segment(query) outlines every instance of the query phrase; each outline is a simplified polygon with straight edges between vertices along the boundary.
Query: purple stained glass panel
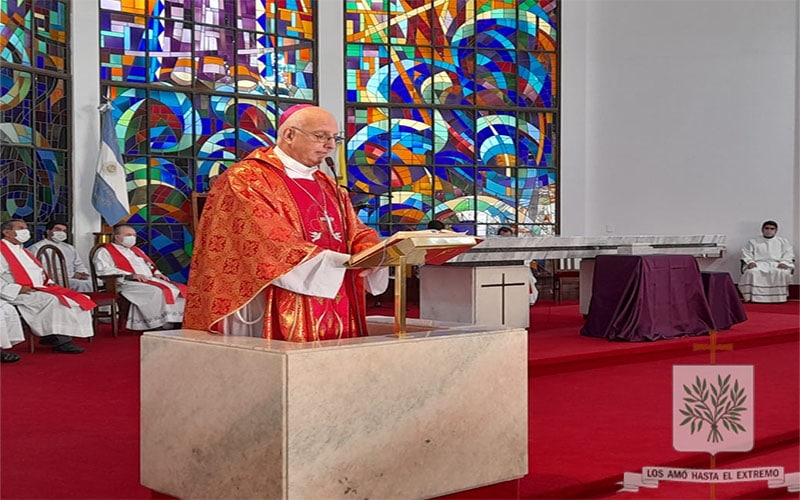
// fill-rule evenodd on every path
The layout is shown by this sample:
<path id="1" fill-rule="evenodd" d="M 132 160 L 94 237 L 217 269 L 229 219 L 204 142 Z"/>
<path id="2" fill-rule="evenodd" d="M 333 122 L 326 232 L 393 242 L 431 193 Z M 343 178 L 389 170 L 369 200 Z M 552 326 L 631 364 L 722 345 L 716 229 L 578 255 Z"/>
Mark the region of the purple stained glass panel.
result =
<path id="1" fill-rule="evenodd" d="M 235 9 L 235 0 L 194 0 L 194 14 L 191 20 L 198 23 L 229 28 L 233 28 L 236 24 L 237 16 Z"/>
<path id="2" fill-rule="evenodd" d="M 276 95 L 275 52 L 275 37 L 262 33 L 239 31 L 237 35 L 237 42 L 235 75 L 238 92 L 257 95 Z"/>
<path id="3" fill-rule="evenodd" d="M 163 83 L 169 86 L 187 87 L 191 86 L 194 80 L 194 47 L 200 45 L 191 38 L 199 36 L 192 25 L 181 21 L 167 19 L 153 22 L 158 24 L 159 36 L 153 36 L 154 30 L 150 31 L 151 35 L 148 41 L 149 51 L 149 69 L 151 73 L 149 81 L 155 83 Z"/>
<path id="4" fill-rule="evenodd" d="M 221 90 L 232 91 L 234 86 L 233 76 L 234 72 L 233 68 L 236 64 L 235 47 L 235 31 L 208 26 L 198 25 L 195 29 L 195 48 L 194 55 L 197 66 L 197 85 L 213 90 Z"/>
<path id="5" fill-rule="evenodd" d="M 147 27 L 144 22 L 146 18 L 116 12 L 100 11 L 100 72 L 101 80 L 106 81 L 134 83 L 143 83 L 147 81 L 146 57 L 147 51 Z"/>

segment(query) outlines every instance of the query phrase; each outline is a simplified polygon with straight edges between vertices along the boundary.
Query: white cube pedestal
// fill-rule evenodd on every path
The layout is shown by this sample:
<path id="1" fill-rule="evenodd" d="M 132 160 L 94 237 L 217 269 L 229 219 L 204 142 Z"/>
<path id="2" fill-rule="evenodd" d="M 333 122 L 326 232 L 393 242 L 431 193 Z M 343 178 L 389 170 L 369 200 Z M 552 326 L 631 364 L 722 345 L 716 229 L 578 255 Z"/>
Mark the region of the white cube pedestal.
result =
<path id="1" fill-rule="evenodd" d="M 420 267 L 420 317 L 435 320 L 519 328 L 527 328 L 530 320 L 530 268 L 524 265 L 484 266 L 433 266 L 428 265 Z"/>
<path id="2" fill-rule="evenodd" d="M 145 487 L 180 498 L 275 498 L 279 499 L 426 498 L 521 477 L 527 473 L 527 332 L 522 329 L 491 329 L 410 319 L 408 338 L 397 338 L 392 334 L 393 318 L 374 317 L 369 320 L 370 337 L 300 344 L 252 338 L 218 336 L 188 329 L 144 334 L 141 340 L 141 480 Z"/>

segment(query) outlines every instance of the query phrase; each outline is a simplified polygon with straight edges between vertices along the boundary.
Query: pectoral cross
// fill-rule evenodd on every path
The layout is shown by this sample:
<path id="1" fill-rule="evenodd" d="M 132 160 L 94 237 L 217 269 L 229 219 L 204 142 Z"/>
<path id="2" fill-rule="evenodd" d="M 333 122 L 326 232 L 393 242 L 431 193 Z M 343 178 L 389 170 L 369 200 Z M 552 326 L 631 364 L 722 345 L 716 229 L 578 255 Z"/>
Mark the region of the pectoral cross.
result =
<path id="1" fill-rule="evenodd" d="M 323 216 L 320 217 L 319 221 L 324 221 L 327 225 L 329 233 L 336 241 L 341 241 L 341 234 L 334 230 L 332 222 L 334 219 L 325 212 L 324 211 Z"/>
<path id="2" fill-rule="evenodd" d="M 333 218 L 329 216 L 326 211 L 320 218 L 320 220 L 326 222 L 330 234 L 334 234 L 334 230 L 332 224 Z"/>

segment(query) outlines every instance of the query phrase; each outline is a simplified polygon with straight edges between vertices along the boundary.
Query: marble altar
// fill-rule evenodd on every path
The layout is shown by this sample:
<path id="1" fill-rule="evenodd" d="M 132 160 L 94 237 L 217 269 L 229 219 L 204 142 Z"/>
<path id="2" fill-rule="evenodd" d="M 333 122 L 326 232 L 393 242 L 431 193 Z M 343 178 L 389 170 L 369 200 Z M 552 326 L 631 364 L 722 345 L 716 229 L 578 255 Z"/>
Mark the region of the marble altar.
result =
<path id="1" fill-rule="evenodd" d="M 580 312 L 584 315 L 588 314 L 593 284 L 594 257 L 598 255 L 620 254 L 628 255 L 669 254 L 689 255 L 703 259 L 714 259 L 724 257 L 726 250 L 726 235 L 710 234 L 708 235 L 641 235 L 571 236 L 490 237 L 469 250 L 447 261 L 446 265 L 454 264 L 482 266 L 488 264 L 496 265 L 500 264 L 511 265 L 526 264 L 533 260 L 540 260 L 570 258 L 580 258 L 580 281 L 579 288 Z M 447 292 L 443 292 L 442 300 L 448 301 Z M 446 305 L 436 307 L 442 310 Z M 426 286 L 421 280 L 420 287 Z"/>
<path id="2" fill-rule="evenodd" d="M 511 237 L 490 237 L 467 251 L 447 261 L 447 263 L 528 262 L 533 259 L 588 258 L 606 254 L 680 254 L 706 258 L 722 258 L 726 250 L 726 235 L 648 235 L 574 236 L 540 236 L 515 238 Z"/>
<path id="3" fill-rule="evenodd" d="M 530 268 L 524 265 L 508 266 L 490 266 L 456 265 L 438 266 L 426 265 L 419 268 L 420 288 L 420 317 L 446 321 L 518 328 L 528 328 L 530 318 L 529 307 L 530 277 Z"/>
<path id="4" fill-rule="evenodd" d="M 393 318 L 369 317 L 369 337 L 300 344 L 254 338 L 222 336 L 186 329 L 145 333 L 141 339 L 141 482 L 150 489 L 181 498 L 279 498 L 283 499 L 426 498 L 521 477 L 527 473 L 527 332 L 523 329 L 486 328 L 409 318 L 407 337 L 399 338 L 393 334 Z"/>

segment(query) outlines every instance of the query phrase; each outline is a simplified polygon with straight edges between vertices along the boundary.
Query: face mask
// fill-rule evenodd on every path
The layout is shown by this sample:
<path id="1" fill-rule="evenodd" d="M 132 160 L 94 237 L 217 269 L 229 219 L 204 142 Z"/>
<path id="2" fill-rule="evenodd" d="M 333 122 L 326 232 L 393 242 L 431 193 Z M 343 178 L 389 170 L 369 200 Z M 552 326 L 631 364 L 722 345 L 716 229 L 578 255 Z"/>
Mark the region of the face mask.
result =
<path id="1" fill-rule="evenodd" d="M 136 242 L 136 236 L 130 235 L 131 236 L 127 236 L 123 237 L 122 241 L 122 245 L 128 248 L 130 248 L 134 246 Z"/>
<path id="2" fill-rule="evenodd" d="M 62 231 L 53 231 L 51 234 L 51 239 L 56 242 L 62 242 L 66 240 L 67 236 L 66 232 Z"/>
<path id="3" fill-rule="evenodd" d="M 30 233 L 28 229 L 19 229 L 21 230 L 16 230 L 16 234 L 15 238 L 19 243 L 23 243 L 27 242 L 30 238 Z"/>

